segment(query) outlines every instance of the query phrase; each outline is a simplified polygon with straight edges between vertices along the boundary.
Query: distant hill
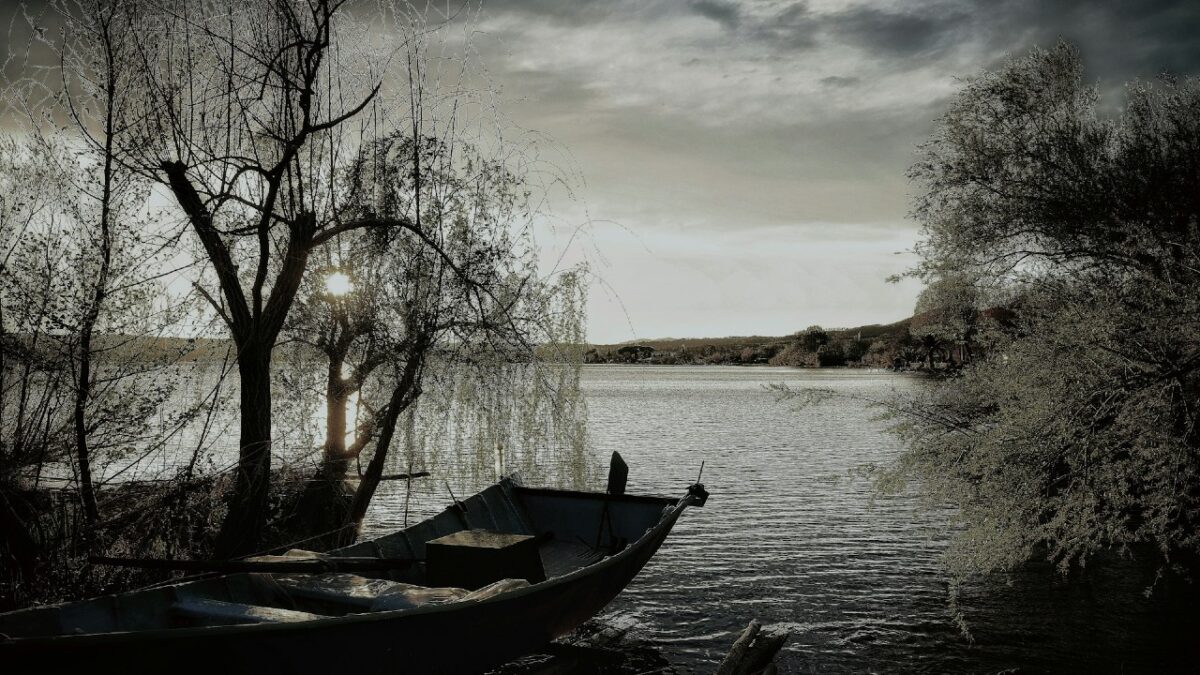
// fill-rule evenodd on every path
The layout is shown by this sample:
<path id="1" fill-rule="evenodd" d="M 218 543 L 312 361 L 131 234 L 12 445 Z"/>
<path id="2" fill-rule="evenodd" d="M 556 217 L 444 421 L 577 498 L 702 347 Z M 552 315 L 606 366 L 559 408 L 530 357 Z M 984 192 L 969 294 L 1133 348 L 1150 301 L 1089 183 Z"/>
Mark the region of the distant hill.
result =
<path id="1" fill-rule="evenodd" d="M 738 336 L 694 338 L 664 338 L 630 341 L 614 344 L 589 344 L 586 359 L 588 363 L 630 363 L 671 364 L 780 365 L 796 366 L 839 365 L 888 366 L 894 364 L 908 340 L 912 317 L 890 324 L 873 324 L 849 328 L 824 329 L 820 345 L 806 343 L 801 337 L 804 331 L 785 336 Z"/>

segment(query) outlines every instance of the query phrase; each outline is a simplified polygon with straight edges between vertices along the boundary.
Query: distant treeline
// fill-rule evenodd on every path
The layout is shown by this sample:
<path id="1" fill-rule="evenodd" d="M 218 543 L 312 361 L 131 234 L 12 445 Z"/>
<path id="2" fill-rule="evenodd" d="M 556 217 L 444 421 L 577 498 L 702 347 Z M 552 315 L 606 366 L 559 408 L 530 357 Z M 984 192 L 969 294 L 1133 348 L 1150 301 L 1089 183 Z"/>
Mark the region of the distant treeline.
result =
<path id="1" fill-rule="evenodd" d="M 94 349 L 99 360 L 112 359 L 126 361 L 161 362 L 159 363 L 223 361 L 234 357 L 234 345 L 228 339 L 210 338 L 159 337 L 120 335 L 96 335 Z M 77 348 L 75 336 L 69 335 L 58 336 L 49 333 L 35 336 L 24 334 L 0 333 L 0 344 L 4 349 L 6 355 L 17 360 L 30 359 L 36 362 L 52 360 L 64 352 L 72 352 Z"/>
<path id="2" fill-rule="evenodd" d="M 1013 329 L 1017 315 L 1012 307 L 994 307 L 982 310 L 939 299 L 943 302 L 925 302 L 915 316 L 890 324 L 874 324 L 851 328 L 826 329 L 815 325 L 788 336 L 778 337 L 761 336 L 648 340 L 610 345 L 591 345 L 585 353 L 585 363 L 633 363 L 667 365 L 758 365 L 804 367 L 877 367 L 934 370 L 955 369 L 972 360 L 973 356 L 988 352 L 995 336 Z"/>
<path id="3" fill-rule="evenodd" d="M 867 367 L 906 367 L 925 358 L 910 330 L 913 318 L 890 324 L 877 324 L 845 329 L 825 329 L 813 326 L 789 336 L 760 336 L 645 340 L 634 343 L 591 346 L 585 356 L 585 363 L 638 363 L 668 365 L 760 365 L 806 367 L 858 366 Z"/>
<path id="4" fill-rule="evenodd" d="M 114 361 L 166 365 L 192 363 L 234 364 L 236 358 L 236 346 L 231 339 L 219 338 L 191 338 L 167 336 L 160 337 L 118 335 L 99 335 L 95 337 L 97 361 L 102 364 Z M 16 368 L 28 361 L 43 369 L 69 366 L 61 357 L 77 348 L 71 336 L 56 337 L 44 335 L 35 336 L 0 333 L 0 347 L 4 351 L 0 363 L 8 368 Z M 572 350 L 580 348 L 574 343 L 568 349 L 563 345 L 546 343 L 532 350 L 512 345 L 502 352 L 494 347 L 475 347 L 471 354 L 477 360 L 486 354 L 497 362 L 528 363 L 533 356 L 555 363 L 572 360 Z M 319 357 L 319 349 L 302 341 L 277 346 L 273 351 L 272 361 L 287 360 L 295 364 L 298 357 L 302 361 Z M 450 359 L 461 349 L 452 343 L 442 343 L 429 348 L 429 355 Z"/>
<path id="5" fill-rule="evenodd" d="M 852 328 L 826 329 L 815 325 L 787 336 L 739 336 L 715 338 L 667 338 L 607 345 L 590 345 L 585 348 L 584 363 L 593 364 L 710 365 L 759 365 L 801 367 L 881 367 L 901 369 L 933 369 L 959 366 L 966 360 L 972 340 L 954 339 L 953 335 L 934 329 L 934 321 L 924 313 L 890 324 L 874 324 Z M 236 349 L 230 340 L 215 338 L 110 336 L 99 336 L 101 361 L 105 355 L 138 361 L 163 363 L 224 362 L 234 360 Z M 9 352 L 24 353 L 35 359 L 49 359 L 65 345 L 43 341 L 39 345 L 26 336 L 1 336 L 12 344 Z M 562 345 L 552 350 L 543 345 L 537 349 L 537 354 L 550 361 L 557 361 Z M 302 345 L 294 344 L 276 350 L 278 359 L 297 349 L 309 353 Z M 517 363 L 527 360 L 528 354 L 515 352 L 507 359 Z M 985 310 L 979 319 L 989 319 L 998 310 Z"/>

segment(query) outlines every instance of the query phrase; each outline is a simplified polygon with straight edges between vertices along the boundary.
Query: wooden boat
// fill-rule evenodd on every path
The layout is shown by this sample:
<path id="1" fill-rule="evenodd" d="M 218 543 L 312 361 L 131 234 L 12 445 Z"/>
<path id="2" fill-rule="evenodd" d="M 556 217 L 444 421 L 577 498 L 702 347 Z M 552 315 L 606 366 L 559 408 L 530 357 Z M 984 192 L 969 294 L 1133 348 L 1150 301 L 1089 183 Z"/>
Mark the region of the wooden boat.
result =
<path id="1" fill-rule="evenodd" d="M 427 673 L 479 672 L 532 651 L 571 631 L 600 611 L 629 583 L 655 553 L 687 506 L 702 505 L 708 496 L 700 484 L 692 485 L 683 499 L 530 488 L 506 479 L 412 527 L 328 553 L 246 560 L 247 569 L 269 570 L 184 578 L 177 583 L 82 601 L 0 614 L 0 670 L 7 672 L 152 672 Z M 545 580 L 506 579 L 477 590 L 431 586 L 430 578 L 445 577 L 446 557 L 425 559 L 450 535 L 471 537 L 477 534 L 516 541 L 526 550 L 533 544 Z M 296 573 L 310 564 L 332 572 Z"/>

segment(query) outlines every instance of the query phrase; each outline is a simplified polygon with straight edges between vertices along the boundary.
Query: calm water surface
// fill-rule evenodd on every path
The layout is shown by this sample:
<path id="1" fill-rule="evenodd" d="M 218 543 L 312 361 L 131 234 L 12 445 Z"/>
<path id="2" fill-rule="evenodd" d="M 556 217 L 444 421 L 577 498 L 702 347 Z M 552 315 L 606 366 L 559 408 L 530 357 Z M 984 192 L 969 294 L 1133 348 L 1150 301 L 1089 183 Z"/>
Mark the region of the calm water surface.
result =
<path id="1" fill-rule="evenodd" d="M 914 377 L 884 372 L 723 367 L 592 366 L 583 372 L 591 438 L 598 465 L 618 450 L 630 465 L 629 491 L 680 496 L 705 462 L 703 480 L 712 495 L 705 509 L 689 509 L 656 557 L 600 618 L 600 622 L 632 626 L 625 650 L 639 657 L 635 672 L 711 672 L 738 632 L 752 618 L 785 625 L 792 634 L 780 663 L 784 673 L 1200 672 L 1200 596 L 1194 587 L 1168 577 L 1149 599 L 1142 592 L 1154 582 L 1154 568 L 1115 559 L 1090 566 L 1085 575 L 1067 584 L 1046 565 L 1030 565 L 1009 579 L 971 585 L 962 594 L 962 605 L 975 642 L 968 641 L 953 623 L 939 559 L 947 543 L 946 513 L 920 509 L 913 494 L 875 499 L 861 467 L 890 462 L 900 450 L 872 409 L 841 398 L 799 412 L 763 387 L 778 382 L 878 397 L 927 385 Z M 491 465 L 420 483 L 412 499 L 409 523 L 437 512 L 449 502 L 444 477 L 461 498 L 495 479 Z M 405 495 L 401 482 L 383 484 L 365 524 L 367 536 L 392 530 L 404 523 Z M 215 465 L 232 464 L 236 456 L 236 420 L 230 416 L 215 423 Z M 164 471 L 179 463 L 182 450 L 149 460 L 145 470 Z"/>
<path id="2" fill-rule="evenodd" d="M 1141 595 L 1155 572 L 1121 560 L 1094 566 L 1082 580 L 1065 583 L 1048 567 L 1033 565 L 1006 582 L 972 586 L 964 591 L 963 606 L 975 641 L 972 645 L 952 623 L 939 559 L 947 540 L 945 514 L 921 509 L 912 494 L 873 500 L 869 482 L 856 476 L 856 468 L 890 461 L 900 450 L 872 409 L 839 399 L 800 412 L 780 402 L 762 386 L 775 381 L 875 396 L 923 385 L 909 376 L 881 372 L 720 367 L 596 366 L 585 370 L 590 430 L 597 454 L 619 450 L 630 466 L 629 491 L 681 495 L 705 462 L 703 481 L 713 495 L 704 509 L 689 509 L 656 558 L 606 612 L 608 620 L 635 621 L 634 636 L 657 653 L 661 672 L 709 671 L 750 618 L 783 624 L 792 632 L 780 669 L 792 673 L 920 672 L 1200 672 L 1200 634 L 1195 589 L 1167 581 L 1150 600 Z"/>

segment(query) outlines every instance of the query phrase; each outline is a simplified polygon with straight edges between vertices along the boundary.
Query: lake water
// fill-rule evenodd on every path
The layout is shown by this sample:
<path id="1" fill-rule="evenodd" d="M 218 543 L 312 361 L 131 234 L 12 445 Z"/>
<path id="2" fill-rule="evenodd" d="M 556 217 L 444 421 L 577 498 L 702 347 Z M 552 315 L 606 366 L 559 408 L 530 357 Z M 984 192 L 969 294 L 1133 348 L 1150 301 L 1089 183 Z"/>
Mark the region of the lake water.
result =
<path id="1" fill-rule="evenodd" d="M 958 631 L 948 607 L 946 578 L 938 562 L 948 538 L 946 513 L 921 509 L 913 493 L 876 499 L 860 468 L 890 462 L 901 450 L 872 409 L 849 399 L 835 399 L 801 411 L 779 401 L 764 385 L 782 383 L 877 397 L 930 384 L 912 376 L 879 371 L 682 366 L 588 366 L 583 373 L 592 454 L 602 467 L 614 449 L 630 464 L 629 492 L 681 496 L 704 464 L 703 480 L 712 495 L 706 508 L 688 510 L 656 557 L 598 620 L 633 627 L 623 647 L 635 664 L 620 672 L 710 672 L 749 619 L 781 624 L 792 634 L 779 663 L 785 673 L 927 672 L 932 673 L 1186 672 L 1200 672 L 1200 598 L 1195 587 L 1167 577 L 1148 599 L 1142 592 L 1154 582 L 1155 567 L 1114 559 L 1090 565 L 1085 575 L 1068 583 L 1046 565 L 1031 564 L 1006 580 L 975 583 L 965 588 L 960 600 L 975 642 Z M 489 463 L 457 472 L 444 465 L 434 479 L 418 482 L 411 502 L 410 524 L 445 507 L 447 481 L 461 498 L 495 478 Z M 382 485 L 365 523 L 368 536 L 401 527 L 406 516 L 403 482 Z M 236 419 L 225 413 L 210 426 L 210 460 L 215 468 L 231 465 L 236 457 Z M 136 474 L 168 472 L 197 440 L 194 429 L 180 436 L 177 449 L 147 458 Z"/>
<path id="2" fill-rule="evenodd" d="M 1167 580 L 1149 600 L 1143 594 L 1155 571 L 1120 560 L 1092 566 L 1084 578 L 1066 584 L 1047 566 L 1032 565 L 1005 582 L 971 585 L 961 599 L 975 642 L 969 642 L 952 622 L 939 558 L 947 543 L 946 514 L 920 509 L 913 494 L 873 500 L 869 482 L 855 472 L 865 464 L 889 462 L 900 450 L 873 411 L 851 400 L 835 400 L 797 412 L 762 386 L 776 381 L 873 396 L 926 384 L 909 376 L 883 372 L 722 367 L 595 366 L 584 371 L 593 449 L 602 457 L 619 450 L 630 466 L 629 491 L 681 495 L 705 462 L 703 481 L 713 495 L 704 509 L 689 509 L 655 559 L 610 607 L 606 619 L 635 623 L 630 639 L 653 654 L 654 672 L 709 672 L 750 618 L 785 625 L 792 633 L 779 665 L 789 673 L 960 672 L 993 673 L 1020 667 L 1020 672 L 1197 672 L 1200 635 L 1195 589 Z"/>

